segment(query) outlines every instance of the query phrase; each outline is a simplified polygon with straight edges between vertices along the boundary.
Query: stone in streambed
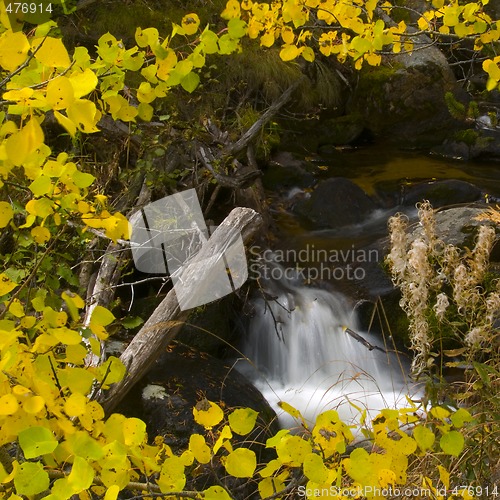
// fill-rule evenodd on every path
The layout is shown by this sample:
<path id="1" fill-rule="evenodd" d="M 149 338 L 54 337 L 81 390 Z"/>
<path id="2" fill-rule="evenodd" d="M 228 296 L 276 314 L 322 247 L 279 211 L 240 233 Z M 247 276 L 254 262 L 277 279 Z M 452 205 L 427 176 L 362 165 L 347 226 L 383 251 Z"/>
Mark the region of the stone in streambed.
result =
<path id="1" fill-rule="evenodd" d="M 377 208 L 374 202 L 362 189 L 349 179 L 337 177 L 320 182 L 308 200 L 302 200 L 295 205 L 294 212 L 310 221 L 316 228 L 336 228 L 349 225 L 357 224 L 363 222 L 372 211 Z"/>

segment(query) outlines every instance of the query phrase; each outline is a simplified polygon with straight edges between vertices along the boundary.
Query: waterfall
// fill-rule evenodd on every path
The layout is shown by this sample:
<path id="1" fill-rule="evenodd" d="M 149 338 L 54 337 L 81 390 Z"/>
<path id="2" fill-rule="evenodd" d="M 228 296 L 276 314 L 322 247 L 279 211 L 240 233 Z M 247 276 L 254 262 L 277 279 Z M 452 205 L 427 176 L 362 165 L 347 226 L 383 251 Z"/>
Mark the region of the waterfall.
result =
<path id="1" fill-rule="evenodd" d="M 404 374 L 405 369 L 395 355 L 368 348 L 346 332 L 344 326 L 359 334 L 373 346 L 384 347 L 374 335 L 359 331 L 356 317 L 341 294 L 320 289 L 303 286 L 294 280 L 282 278 L 278 281 L 266 281 L 266 293 L 272 299 L 259 297 L 253 301 L 254 311 L 242 349 L 249 362 L 240 363 L 238 367 L 253 381 L 276 411 L 283 426 L 293 427 L 294 421 L 280 410 L 277 403 L 282 400 L 299 409 L 306 420 L 313 422 L 318 414 L 328 409 L 336 409 L 345 421 L 354 424 L 358 422 L 359 412 L 355 407 L 365 409 L 372 418 L 383 408 L 405 405 L 409 390 Z"/>

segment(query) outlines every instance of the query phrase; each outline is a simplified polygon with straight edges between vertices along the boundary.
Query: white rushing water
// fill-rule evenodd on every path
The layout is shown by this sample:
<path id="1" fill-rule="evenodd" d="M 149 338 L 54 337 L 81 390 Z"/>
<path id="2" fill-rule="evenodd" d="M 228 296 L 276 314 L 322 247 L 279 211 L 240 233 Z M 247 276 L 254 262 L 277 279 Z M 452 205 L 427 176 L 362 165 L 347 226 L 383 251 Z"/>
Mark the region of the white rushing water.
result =
<path id="1" fill-rule="evenodd" d="M 348 327 L 360 335 L 371 344 L 383 347 L 375 336 L 359 331 L 356 319 L 343 298 L 328 291 L 303 286 L 283 278 L 280 282 L 268 283 L 268 292 L 275 300 L 265 300 L 261 298 L 254 300 L 255 314 L 251 321 L 243 349 L 251 363 L 242 362 L 237 366 L 254 382 L 277 413 L 283 427 L 293 427 L 297 423 L 277 406 L 278 401 L 285 401 L 300 410 L 305 419 L 313 422 L 318 414 L 328 409 L 336 409 L 345 422 L 356 424 L 360 414 L 353 405 L 366 410 L 372 419 L 382 408 L 404 406 L 409 389 L 405 381 L 404 371 L 396 357 L 377 350 L 371 350 L 344 331 L 344 327 Z"/>

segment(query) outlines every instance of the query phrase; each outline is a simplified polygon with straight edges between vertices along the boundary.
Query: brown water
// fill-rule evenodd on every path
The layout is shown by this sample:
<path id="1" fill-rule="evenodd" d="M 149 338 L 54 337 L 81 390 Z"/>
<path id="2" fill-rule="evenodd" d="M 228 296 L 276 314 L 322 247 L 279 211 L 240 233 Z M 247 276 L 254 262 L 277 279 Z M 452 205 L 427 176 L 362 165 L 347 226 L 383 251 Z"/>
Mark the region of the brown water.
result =
<path id="1" fill-rule="evenodd" d="M 366 270 L 361 280 L 328 278 L 328 273 L 318 280 L 328 282 L 351 295 L 358 285 L 366 289 L 377 288 L 384 274 L 379 265 L 383 257 L 383 241 L 387 236 L 387 222 L 389 217 L 399 211 L 405 212 L 411 218 L 416 216 L 416 209 L 410 206 L 404 207 L 397 205 L 398 194 L 414 184 L 436 180 L 455 179 L 469 182 L 479 187 L 484 194 L 483 199 L 485 208 L 487 199 L 494 200 L 500 198 L 500 162 L 463 162 L 448 160 L 415 152 L 390 149 L 380 144 L 354 150 L 345 150 L 322 156 L 314 155 L 305 158 L 309 163 L 309 169 L 319 181 L 332 177 L 346 177 L 353 181 L 384 207 L 377 210 L 361 224 L 334 229 L 315 230 L 294 214 L 280 196 L 275 193 L 269 193 L 274 207 L 274 215 L 280 234 L 272 246 L 279 251 L 286 252 L 290 250 L 309 250 L 308 254 L 302 251 L 299 266 L 320 269 L 324 251 L 331 252 L 378 248 L 379 254 L 377 262 L 370 256 L 370 262 L 359 264 Z M 342 262 L 335 262 L 335 266 L 344 268 L 353 262 L 353 254 Z M 297 258 L 284 261 L 287 266 L 297 265 Z M 314 271 L 310 276 L 315 277 Z"/>

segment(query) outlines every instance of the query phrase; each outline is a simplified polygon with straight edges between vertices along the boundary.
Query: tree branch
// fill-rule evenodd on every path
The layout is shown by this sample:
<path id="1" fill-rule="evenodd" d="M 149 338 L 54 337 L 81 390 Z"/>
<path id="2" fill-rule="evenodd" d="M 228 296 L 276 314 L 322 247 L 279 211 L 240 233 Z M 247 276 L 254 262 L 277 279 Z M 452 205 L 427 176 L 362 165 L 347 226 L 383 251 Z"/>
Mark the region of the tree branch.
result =
<path id="1" fill-rule="evenodd" d="M 176 336 L 189 315 L 189 311 L 181 311 L 173 288 L 158 306 L 123 353 L 120 359 L 127 368 L 128 373 L 121 382 L 113 385 L 108 391 L 100 393 L 97 398 L 108 415 L 130 390 L 147 372 L 160 355 Z M 234 239 L 235 234 L 240 233 L 244 242 L 248 241 L 257 231 L 261 227 L 262 219 L 255 211 L 247 208 L 235 208 L 216 230 L 208 241 L 190 263 L 201 263 L 209 269 L 211 260 L 219 258 Z M 179 277 L 185 287 L 200 286 L 198 277 L 193 270 L 196 266 L 188 265 Z M 212 284 L 206 283 L 207 287 Z"/>

